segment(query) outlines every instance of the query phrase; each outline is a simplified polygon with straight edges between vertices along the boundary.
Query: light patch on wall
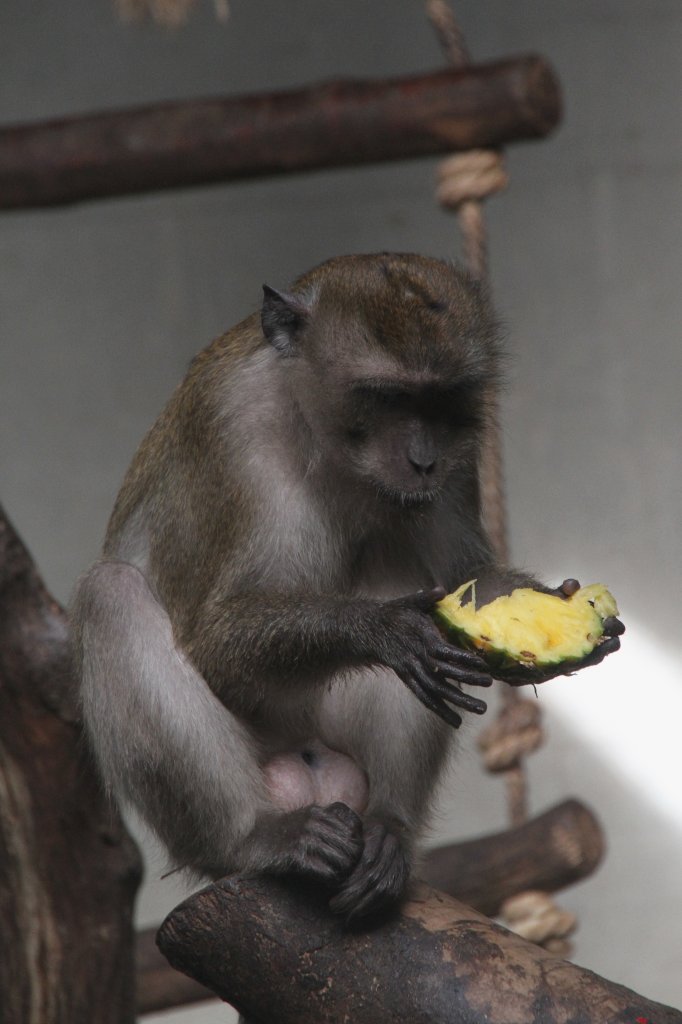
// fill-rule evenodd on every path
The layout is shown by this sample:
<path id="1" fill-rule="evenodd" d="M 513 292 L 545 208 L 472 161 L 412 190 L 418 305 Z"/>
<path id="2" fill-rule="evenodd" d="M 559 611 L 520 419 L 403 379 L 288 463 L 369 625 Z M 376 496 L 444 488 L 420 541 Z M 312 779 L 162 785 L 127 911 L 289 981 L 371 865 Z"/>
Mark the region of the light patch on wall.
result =
<path id="1" fill-rule="evenodd" d="M 622 777 L 682 832 L 682 745 L 678 739 L 682 716 L 682 670 L 672 654 L 662 649 L 660 640 L 629 618 L 621 651 L 608 657 L 601 665 L 572 677 L 554 679 L 541 688 L 541 698 L 558 711 L 563 720 L 581 737 L 598 751 Z"/>

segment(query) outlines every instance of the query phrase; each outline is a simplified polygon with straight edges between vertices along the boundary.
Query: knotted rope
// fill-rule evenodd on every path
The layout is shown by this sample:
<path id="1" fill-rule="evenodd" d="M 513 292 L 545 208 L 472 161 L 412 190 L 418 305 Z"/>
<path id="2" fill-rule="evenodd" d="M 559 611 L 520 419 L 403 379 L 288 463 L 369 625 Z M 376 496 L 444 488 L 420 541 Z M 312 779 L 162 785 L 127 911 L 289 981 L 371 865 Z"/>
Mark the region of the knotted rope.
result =
<path id="1" fill-rule="evenodd" d="M 501 154 L 494 150 L 473 150 L 451 156 L 440 163 L 437 173 L 436 197 L 443 207 L 456 212 L 462 237 L 465 264 L 473 276 L 485 283 L 488 279 L 488 255 L 487 234 L 482 205 L 483 200 L 506 187 L 508 180 Z M 482 733 L 479 741 L 485 767 L 490 772 L 504 774 L 510 825 L 519 826 L 527 819 L 527 783 L 523 757 L 538 749 L 544 741 L 539 705 L 520 697 L 516 689 L 505 686 L 502 692 L 502 706 L 496 721 Z M 566 938 L 576 927 L 576 918 L 557 907 L 546 893 L 526 892 L 507 900 L 501 911 L 501 917 L 513 931 L 559 955 L 569 955 L 571 947 Z M 508 561 L 507 525 L 502 462 L 502 445 L 497 402 L 491 410 L 481 462 L 480 486 L 484 525 L 500 562 Z M 461 68 L 470 62 L 469 52 L 457 20 L 447 0 L 425 0 L 426 12 L 450 64 Z"/>
<path id="2" fill-rule="evenodd" d="M 532 890 L 515 896 L 505 901 L 500 910 L 500 917 L 509 929 L 529 941 L 541 946 L 556 955 L 565 957 L 571 954 L 572 947 L 567 937 L 576 930 L 577 922 L 576 916 L 558 907 L 547 893 Z"/>

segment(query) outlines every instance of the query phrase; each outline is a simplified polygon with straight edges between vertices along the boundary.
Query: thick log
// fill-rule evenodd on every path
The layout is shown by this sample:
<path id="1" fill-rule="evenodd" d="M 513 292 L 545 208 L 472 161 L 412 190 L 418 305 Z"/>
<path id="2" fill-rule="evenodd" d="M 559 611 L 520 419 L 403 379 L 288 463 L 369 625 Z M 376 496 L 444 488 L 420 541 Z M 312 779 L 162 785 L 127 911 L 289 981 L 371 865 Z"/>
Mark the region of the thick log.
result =
<path id="1" fill-rule="evenodd" d="M 682 1024 L 682 1014 L 558 958 L 506 931 L 466 906 L 425 887 L 419 887 L 400 915 L 370 929 L 349 930 L 329 913 L 325 897 L 318 892 L 277 880 L 233 878 L 221 880 L 183 903 L 169 915 L 159 931 L 159 946 L 172 964 L 203 983 L 240 1010 L 254 1024 L 334 1024 L 347 1020 L 359 1024 L 470 1024 L 494 1021 L 516 1024 L 578 1021 L 582 1024 L 634 1024 L 638 1019 L 663 1024 Z"/>
<path id="2" fill-rule="evenodd" d="M 339 81 L 288 92 L 187 101 L 9 127 L 0 131 L 0 208 L 40 206 L 243 178 L 422 156 L 545 136 L 559 122 L 560 108 L 559 86 L 550 66 L 538 56 L 527 57 L 413 77 L 379 81 Z"/>
<path id="3" fill-rule="evenodd" d="M 604 848 L 602 831 L 594 815 L 576 800 L 567 800 L 520 827 L 431 850 L 422 859 L 420 874 L 430 885 L 488 915 L 495 915 L 505 899 L 529 889 L 554 892 L 591 874 L 600 862 Z M 175 971 L 161 955 L 155 945 L 155 929 L 138 933 L 137 960 L 138 1014 L 212 998 L 212 993 L 188 977 Z"/>
<path id="4" fill-rule="evenodd" d="M 507 898 L 529 889 L 554 892 L 590 875 L 601 861 L 605 845 L 602 831 L 598 821 L 589 809 L 576 800 L 567 800 L 518 827 L 472 840 L 434 849 L 425 854 L 419 874 L 428 884 L 468 904 L 486 915 L 495 916 Z"/>
<path id="5" fill-rule="evenodd" d="M 66 615 L 47 592 L 24 546 L 0 510 L 0 950 L 0 1019 L 10 1024 L 33 1021 L 54 1024 L 129 1024 L 134 1020 L 132 906 L 140 875 L 140 858 L 118 815 L 99 789 L 79 728 L 69 663 Z"/>
<path id="6" fill-rule="evenodd" d="M 138 933 L 136 951 L 137 991 L 137 1014 L 141 1015 L 215 998 L 214 993 L 184 974 L 172 968 L 157 948 L 156 941 L 156 928 L 151 928 Z"/>

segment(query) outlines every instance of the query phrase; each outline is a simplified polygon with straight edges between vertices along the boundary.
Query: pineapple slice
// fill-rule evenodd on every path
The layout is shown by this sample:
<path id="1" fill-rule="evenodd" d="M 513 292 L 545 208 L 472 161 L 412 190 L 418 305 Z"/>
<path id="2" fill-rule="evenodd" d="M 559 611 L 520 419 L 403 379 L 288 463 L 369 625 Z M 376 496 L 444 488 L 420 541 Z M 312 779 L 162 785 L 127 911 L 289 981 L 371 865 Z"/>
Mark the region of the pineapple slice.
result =
<path id="1" fill-rule="evenodd" d="M 475 601 L 475 579 L 466 583 L 440 601 L 435 612 L 437 619 L 457 643 L 480 654 L 492 668 L 503 669 L 521 665 L 525 668 L 549 669 L 565 663 L 579 662 L 593 651 L 603 635 L 603 622 L 607 617 L 619 615 L 616 603 L 606 586 L 596 583 L 580 588 L 571 597 L 563 598 L 522 587 L 477 609 Z M 462 605 L 462 599 L 471 588 L 471 602 Z"/>

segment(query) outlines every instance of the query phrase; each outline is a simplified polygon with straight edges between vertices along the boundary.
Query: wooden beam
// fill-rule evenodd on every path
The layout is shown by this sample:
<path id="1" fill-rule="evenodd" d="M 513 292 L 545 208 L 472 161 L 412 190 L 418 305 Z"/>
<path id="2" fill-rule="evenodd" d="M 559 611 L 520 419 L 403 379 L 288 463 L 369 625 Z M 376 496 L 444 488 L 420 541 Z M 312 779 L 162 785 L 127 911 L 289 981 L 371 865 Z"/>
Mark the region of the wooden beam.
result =
<path id="1" fill-rule="evenodd" d="M 520 826 L 501 832 L 430 850 L 425 856 L 419 873 L 428 884 L 472 906 L 480 912 L 490 916 L 496 915 L 505 899 L 530 889 L 552 893 L 589 876 L 601 862 L 605 845 L 601 826 L 591 811 L 577 800 L 567 800 Z"/>
<path id="2" fill-rule="evenodd" d="M 519 827 L 472 840 L 433 849 L 424 855 L 419 874 L 431 885 L 489 915 L 496 915 L 503 900 L 529 889 L 553 892 L 590 875 L 600 862 L 604 847 L 602 831 L 594 815 L 576 800 L 567 800 Z M 154 928 L 137 934 L 137 1007 L 140 1014 L 195 1002 L 214 997 L 212 993 L 187 976 L 173 969 L 156 948 Z"/>
<path id="3" fill-rule="evenodd" d="M 287 92 L 188 101 L 73 117 L 42 123 L 11 126 L 0 130 L 0 208 L 47 206 L 83 200 L 261 176 L 416 157 L 543 137 L 555 127 L 560 117 L 559 87 L 551 67 L 539 56 L 524 57 L 408 78 L 375 81 L 338 81 Z"/>
<path id="4" fill-rule="evenodd" d="M 232 878 L 221 880 L 188 899 L 169 915 L 159 931 L 159 946 L 174 966 L 202 982 L 244 1014 L 251 1024 L 335 1024 L 347 1020 L 357 1024 L 481 1024 L 492 1021 L 579 1021 L 584 1024 L 646 1020 L 656 1024 L 682 1024 L 682 1014 L 560 959 L 497 926 L 468 907 L 424 886 L 417 888 L 401 913 L 371 927 L 349 929 L 328 911 L 328 895 L 288 880 Z"/>

